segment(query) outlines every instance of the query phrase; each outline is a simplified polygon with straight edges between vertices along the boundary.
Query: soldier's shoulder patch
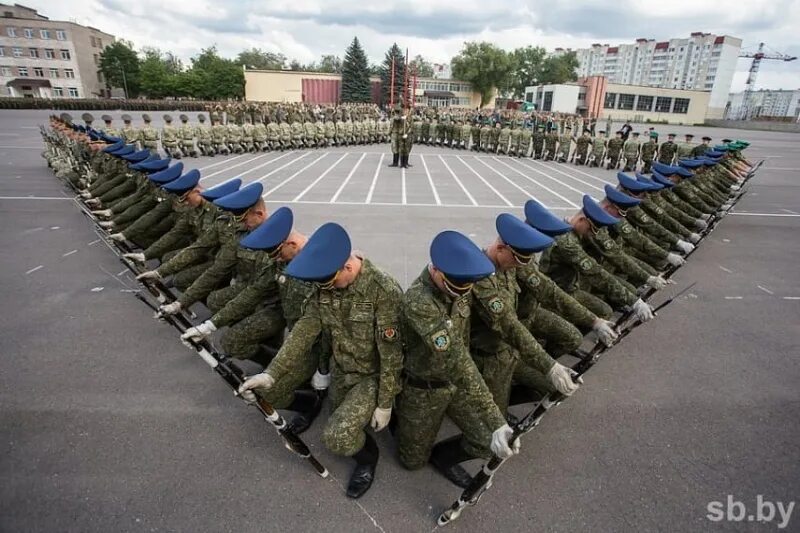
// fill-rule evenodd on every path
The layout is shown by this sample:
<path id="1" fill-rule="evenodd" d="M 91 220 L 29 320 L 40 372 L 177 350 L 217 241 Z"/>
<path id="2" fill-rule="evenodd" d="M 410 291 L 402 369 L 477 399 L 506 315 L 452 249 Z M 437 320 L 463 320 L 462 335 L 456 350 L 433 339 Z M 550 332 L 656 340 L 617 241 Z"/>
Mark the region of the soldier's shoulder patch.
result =
<path id="1" fill-rule="evenodd" d="M 579 265 L 579 266 L 582 271 L 590 271 L 592 267 L 592 261 L 590 258 L 586 258 L 582 260 L 581 261 Z"/>
<path id="2" fill-rule="evenodd" d="M 283 284 L 286 282 L 286 277 L 284 274 L 280 274 L 277 278 L 278 283 Z"/>
<path id="3" fill-rule="evenodd" d="M 640 220 L 644 222 L 648 222 L 650 219 L 650 218 L 647 214 L 643 213 L 640 218 Z"/>
<path id="4" fill-rule="evenodd" d="M 632 228 L 629 224 L 625 224 L 621 226 L 621 230 L 623 234 L 624 233 L 628 234 L 632 232 Z"/>
<path id="5" fill-rule="evenodd" d="M 381 332 L 381 336 L 383 340 L 388 342 L 392 342 L 396 341 L 399 335 L 398 330 L 394 327 L 390 326 L 388 327 L 384 327 Z"/>
<path id="6" fill-rule="evenodd" d="M 504 304 L 502 300 L 498 297 L 493 297 L 488 303 L 488 307 L 493 313 L 498 314 L 502 312 L 504 308 Z"/>
<path id="7" fill-rule="evenodd" d="M 539 285 L 541 281 L 538 275 L 536 274 L 530 274 L 527 279 L 526 281 L 529 286 L 534 287 L 538 286 Z"/>
<path id="8" fill-rule="evenodd" d="M 433 346 L 436 351 L 445 351 L 449 348 L 450 344 L 450 338 L 449 334 L 447 330 L 441 330 L 434 333 L 431 337 Z"/>
<path id="9" fill-rule="evenodd" d="M 657 214 L 662 215 L 660 214 L 664 214 L 664 210 L 660 207 L 656 206 L 655 210 Z"/>
<path id="10" fill-rule="evenodd" d="M 614 242 L 610 239 L 605 239 L 607 240 L 603 240 L 602 243 L 603 247 L 608 250 L 612 249 L 614 245 Z"/>

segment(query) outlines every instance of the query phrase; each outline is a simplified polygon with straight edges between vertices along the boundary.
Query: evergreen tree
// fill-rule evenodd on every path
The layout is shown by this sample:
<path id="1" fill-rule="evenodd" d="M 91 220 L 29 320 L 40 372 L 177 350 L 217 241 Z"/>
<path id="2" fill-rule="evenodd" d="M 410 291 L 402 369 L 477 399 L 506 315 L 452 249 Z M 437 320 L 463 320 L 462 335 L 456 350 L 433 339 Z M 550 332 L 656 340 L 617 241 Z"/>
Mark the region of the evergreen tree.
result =
<path id="1" fill-rule="evenodd" d="M 403 95 L 403 87 L 405 72 L 405 58 L 400 48 L 395 43 L 386 53 L 385 58 L 382 65 L 380 74 L 382 82 L 381 97 L 381 104 L 387 106 L 393 101 L 395 103 L 402 103 Z M 394 59 L 394 97 L 393 99 L 391 93 L 392 81 L 392 61 Z M 410 84 L 410 79 L 405 81 Z"/>
<path id="2" fill-rule="evenodd" d="M 367 103 L 371 102 L 371 83 L 369 77 L 369 67 L 366 55 L 356 36 L 346 51 L 344 60 L 342 64 L 341 102 L 363 102 Z"/>

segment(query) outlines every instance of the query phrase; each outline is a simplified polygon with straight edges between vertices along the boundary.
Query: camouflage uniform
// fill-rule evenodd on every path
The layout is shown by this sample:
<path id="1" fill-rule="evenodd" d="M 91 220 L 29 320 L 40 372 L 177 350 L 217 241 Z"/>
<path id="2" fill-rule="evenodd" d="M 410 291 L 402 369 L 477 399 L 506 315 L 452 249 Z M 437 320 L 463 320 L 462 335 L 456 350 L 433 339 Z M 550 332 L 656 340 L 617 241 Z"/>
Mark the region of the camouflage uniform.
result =
<path id="1" fill-rule="evenodd" d="M 627 172 L 635 170 L 638 164 L 640 146 L 640 142 L 635 138 L 631 138 L 625 142 L 623 146 L 623 151 L 625 162 L 623 170 Z"/>
<path id="2" fill-rule="evenodd" d="M 227 143 L 228 133 L 228 128 L 216 119 L 212 117 L 212 123 L 211 132 L 213 140 L 214 149 L 217 154 L 227 155 L 230 153 L 230 149 Z"/>
<path id="3" fill-rule="evenodd" d="M 610 235 L 607 227 L 601 227 L 593 234 L 581 240 L 584 248 L 604 269 L 618 278 L 630 284 L 627 289 L 635 294 L 637 287 L 644 285 L 649 277 L 657 275 L 657 271 L 648 265 L 640 263 L 628 255 L 620 245 Z"/>
<path id="4" fill-rule="evenodd" d="M 146 117 L 144 126 L 139 130 L 139 141 L 143 149 L 147 149 L 154 154 L 158 153 L 158 143 L 159 135 L 157 130 L 151 126 L 151 122 L 147 114 L 142 117 Z"/>
<path id="5" fill-rule="evenodd" d="M 609 232 L 616 241 L 624 246 L 625 250 L 633 257 L 645 262 L 656 269 L 661 270 L 666 266 L 668 251 L 654 242 L 649 238 L 639 231 L 623 217 L 619 222 L 609 228 Z"/>
<path id="6" fill-rule="evenodd" d="M 238 154 L 242 153 L 246 150 L 242 144 L 242 127 L 234 123 L 230 123 L 225 126 L 226 130 L 226 138 L 227 144 L 231 152 Z"/>
<path id="7" fill-rule="evenodd" d="M 225 214 L 220 214 L 219 209 L 210 202 L 206 202 L 201 210 L 188 220 L 195 238 L 194 242 L 164 262 L 157 268 L 157 272 L 164 277 L 173 275 L 173 282 L 178 289 L 184 291 L 204 272 L 213 264 L 215 255 L 221 243 L 220 233 L 227 230 L 229 223 L 229 216 Z"/>
<path id="8" fill-rule="evenodd" d="M 650 173 L 654 155 L 656 154 L 658 147 L 656 141 L 651 138 L 651 139 L 641 145 L 642 173 L 646 174 Z"/>
<path id="9" fill-rule="evenodd" d="M 165 124 L 161 131 L 161 143 L 167 155 L 176 159 L 180 159 L 183 155 L 179 147 L 178 138 L 178 131 L 172 124 L 172 117 L 169 115 L 164 115 Z"/>
<path id="10" fill-rule="evenodd" d="M 607 169 L 617 168 L 620 160 L 620 156 L 624 145 L 624 140 L 620 137 L 615 137 L 608 140 L 607 145 L 607 156 L 609 160 L 608 164 Z"/>
<path id="11" fill-rule="evenodd" d="M 658 161 L 664 164 L 671 164 L 677 150 L 677 145 L 672 141 L 668 140 L 659 147 L 658 156 Z"/>
<path id="12" fill-rule="evenodd" d="M 188 123 L 188 116 L 181 114 L 180 119 L 182 123 L 178 130 L 178 135 L 180 142 L 180 151 L 192 157 L 197 157 L 197 151 L 195 148 L 194 140 L 195 136 L 195 128 Z"/>
<path id="13" fill-rule="evenodd" d="M 604 155 L 606 147 L 606 139 L 601 136 L 596 136 L 592 141 L 592 149 L 591 153 L 589 157 L 589 166 L 596 167 L 601 165 Z"/>
<path id="14" fill-rule="evenodd" d="M 212 135 L 212 131 L 210 127 L 205 126 L 204 121 L 204 115 L 199 115 L 198 118 L 201 122 L 195 128 L 195 135 L 197 138 L 197 145 L 200 151 L 204 155 L 211 156 L 215 155 L 214 144 Z"/>

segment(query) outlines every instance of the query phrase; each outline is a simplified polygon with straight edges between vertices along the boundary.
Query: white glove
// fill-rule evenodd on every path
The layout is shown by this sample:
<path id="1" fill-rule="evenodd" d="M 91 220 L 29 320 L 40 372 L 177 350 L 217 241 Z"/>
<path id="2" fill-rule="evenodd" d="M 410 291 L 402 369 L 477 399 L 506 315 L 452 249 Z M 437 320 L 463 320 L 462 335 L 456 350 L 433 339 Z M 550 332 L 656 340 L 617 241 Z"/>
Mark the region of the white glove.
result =
<path id="1" fill-rule="evenodd" d="M 694 222 L 695 227 L 701 230 L 705 230 L 708 226 L 708 224 L 701 218 L 697 218 Z"/>
<path id="2" fill-rule="evenodd" d="M 405 139 L 409 136 L 407 134 L 403 134 L 402 137 L 404 139 Z"/>
<path id="3" fill-rule="evenodd" d="M 383 408 L 377 407 L 374 411 L 371 419 L 370 424 L 374 431 L 378 432 L 385 428 L 388 424 L 392 413 L 392 408 Z"/>
<path id="4" fill-rule="evenodd" d="M 738 191 L 742 188 L 741 187 L 740 185 L 735 185 L 735 184 L 730 187 L 730 190 L 734 191 Z"/>
<path id="5" fill-rule="evenodd" d="M 406 120 L 406 116 L 401 116 L 401 120 L 405 121 Z"/>
<path id="6" fill-rule="evenodd" d="M 520 447 L 520 442 L 518 438 L 514 440 L 513 444 L 509 445 L 509 440 L 513 435 L 513 429 L 507 424 L 505 424 L 493 432 L 490 447 L 492 453 L 501 459 L 507 459 L 514 455 L 519 453 Z"/>
<path id="7" fill-rule="evenodd" d="M 238 393 L 246 403 L 251 404 L 256 402 L 256 398 L 255 393 L 251 390 L 258 388 L 268 390 L 274 385 L 275 381 L 271 375 L 265 372 L 250 377 L 238 388 Z"/>
<path id="8" fill-rule="evenodd" d="M 153 280 L 157 280 L 162 278 L 161 277 L 157 270 L 149 270 L 151 271 L 146 271 L 136 276 L 137 281 Z"/>
<path id="9" fill-rule="evenodd" d="M 91 193 L 87 191 L 85 192 L 81 192 L 80 195 L 82 198 L 87 199 L 91 199 L 92 197 Z"/>
<path id="10" fill-rule="evenodd" d="M 674 266 L 681 266 L 685 264 L 686 260 L 678 254 L 672 252 L 668 252 L 667 257 L 667 262 Z"/>
<path id="11" fill-rule="evenodd" d="M 323 375 L 318 369 L 313 376 L 311 381 L 312 389 L 320 391 L 325 390 L 329 387 L 331 379 L 330 373 L 324 374 Z"/>
<path id="12" fill-rule="evenodd" d="M 110 239 L 117 242 L 122 242 L 126 240 L 126 238 L 122 232 L 117 232 L 119 233 L 114 233 L 110 235 L 109 236 Z"/>
<path id="13" fill-rule="evenodd" d="M 573 376 L 578 375 L 575 371 L 557 362 L 556 362 L 546 376 L 556 389 L 562 394 L 566 396 L 570 396 L 579 388 L 579 384 L 583 382 L 579 377 L 577 382 L 573 380 Z"/>
<path id="14" fill-rule="evenodd" d="M 726 211 L 728 211 L 732 206 L 732 204 L 730 203 L 726 203 L 721 206 L 720 206 L 719 210 Z"/>
<path id="15" fill-rule="evenodd" d="M 665 287 L 669 282 L 665 279 L 660 276 L 649 276 L 646 282 L 647 285 L 656 290 L 659 290 Z"/>
<path id="16" fill-rule="evenodd" d="M 703 213 L 700 218 L 706 221 L 710 219 L 711 215 L 709 214 Z"/>
<path id="17" fill-rule="evenodd" d="M 633 313 L 636 319 L 642 322 L 646 322 L 654 317 L 652 307 L 639 298 L 632 306 Z"/>
<path id="18" fill-rule="evenodd" d="M 701 235 L 700 235 L 696 233 L 691 233 L 689 237 L 689 241 L 690 239 L 691 243 L 696 244 L 701 239 Z"/>
<path id="19" fill-rule="evenodd" d="M 101 202 L 99 201 L 101 200 L 94 198 L 93 198 L 86 200 L 85 204 L 86 203 L 89 206 L 99 206 Z"/>
<path id="20" fill-rule="evenodd" d="M 167 304 L 162 305 L 158 308 L 160 312 L 165 315 L 170 315 L 178 313 L 182 307 L 181 303 L 178 301 L 174 301 L 174 302 Z"/>
<path id="21" fill-rule="evenodd" d="M 112 221 L 102 221 L 100 222 L 99 223 L 100 227 L 104 228 L 105 229 L 110 229 L 114 227 L 114 222 Z"/>
<path id="22" fill-rule="evenodd" d="M 96 210 L 92 211 L 92 213 L 98 216 L 109 217 L 113 214 L 112 213 L 111 209 L 105 209 L 103 210 Z"/>
<path id="23" fill-rule="evenodd" d="M 679 239 L 675 246 L 680 250 L 686 254 L 690 253 L 695 248 L 693 244 L 687 242 Z"/>
<path id="24" fill-rule="evenodd" d="M 614 328 L 614 323 L 601 318 L 597 318 L 593 323 L 592 328 L 597 334 L 601 342 L 608 347 L 610 347 L 618 337 L 618 333 Z"/>
<path id="25" fill-rule="evenodd" d="M 144 253 L 125 253 L 121 257 L 128 259 L 135 261 L 135 262 L 144 263 L 146 260 Z M 112 238 L 117 234 L 109 236 Z M 123 234 L 118 234 L 121 235 Z M 124 240 L 124 235 L 123 238 Z"/>
<path id="26" fill-rule="evenodd" d="M 210 336 L 217 329 L 211 320 L 207 320 L 199 325 L 191 328 L 187 329 L 185 333 L 181 335 L 181 341 L 186 341 L 191 340 L 198 341 Z"/>

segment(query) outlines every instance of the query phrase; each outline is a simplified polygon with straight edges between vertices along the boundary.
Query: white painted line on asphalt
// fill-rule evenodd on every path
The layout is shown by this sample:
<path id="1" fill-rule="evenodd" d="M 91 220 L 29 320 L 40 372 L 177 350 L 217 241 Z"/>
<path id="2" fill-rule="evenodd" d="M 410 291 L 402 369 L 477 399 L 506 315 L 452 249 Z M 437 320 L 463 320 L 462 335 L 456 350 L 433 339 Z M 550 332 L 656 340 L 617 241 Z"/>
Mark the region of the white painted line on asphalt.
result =
<path id="1" fill-rule="evenodd" d="M 116 274 L 117 277 L 122 275 L 129 271 L 128 270 L 127 268 L 123 270 Z"/>
<path id="2" fill-rule="evenodd" d="M 437 190 L 435 186 L 424 157 L 421 153 L 420 157 L 430 186 L 436 203 L 436 205 L 441 205 L 441 201 Z"/>
<path id="3" fill-rule="evenodd" d="M 788 171 L 793 171 L 797 172 L 798 168 L 778 167 L 773 167 L 769 166 L 767 167 L 763 167 L 767 170 L 771 170 Z"/>
<path id="4" fill-rule="evenodd" d="M 764 292 L 771 295 L 774 295 L 774 292 L 760 285 L 757 285 L 758 288 Z"/>
<path id="5" fill-rule="evenodd" d="M 25 196 L 0 196 L 0 200 L 72 200 L 72 198 L 58 197 L 47 197 Z"/>
<path id="6" fill-rule="evenodd" d="M 603 188 L 594 185 L 569 174 L 561 170 L 554 166 L 552 167 L 546 165 L 538 161 L 532 159 L 529 161 L 543 166 L 567 177 L 582 184 L 597 190 L 603 191 Z M 531 167 L 522 161 L 517 161 L 518 163 L 531 168 Z M 583 195 L 586 191 L 578 191 Z M 566 184 L 563 185 L 567 186 Z"/>
<path id="7" fill-rule="evenodd" d="M 43 268 L 43 265 L 39 265 L 25 272 L 26 275 L 30 274 Z"/>
<path id="8" fill-rule="evenodd" d="M 77 253 L 78 250 L 76 249 L 73 250 L 64 254 L 62 254 L 62 257 L 66 257 L 73 254 Z"/>
<path id="9" fill-rule="evenodd" d="M 451 168 L 440 155 L 439 159 L 444 165 L 458 185 L 459 185 L 472 204 L 472 205 L 477 207 L 478 203 L 475 199 L 469 192 L 455 173 Z"/>
<path id="10" fill-rule="evenodd" d="M 349 152 L 346 152 L 337 160 L 317 178 L 310 184 L 299 194 L 291 201 L 295 202 L 299 201 L 306 193 L 307 193 L 320 181 L 332 170 L 345 158 L 349 155 Z"/>
<path id="11" fill-rule="evenodd" d="M 733 273 L 733 271 L 727 268 L 720 265 L 719 264 L 719 268 L 724 271 L 728 273 Z"/>
<path id="12" fill-rule="evenodd" d="M 613 183 L 597 177 L 593 175 L 575 168 L 570 167 L 571 169 L 572 170 L 580 174 L 600 182 L 606 184 L 612 184 L 613 186 Z M 549 168 L 551 168 L 549 165 L 545 165 Z"/>
<path id="13" fill-rule="evenodd" d="M 264 153 L 264 154 L 222 169 L 208 175 L 202 178 L 201 181 L 217 175 L 222 173 L 249 163 L 271 154 L 269 153 Z M 256 167 L 244 172 L 243 175 L 249 172 L 261 167 Z M 269 160 L 267 163 L 280 159 L 280 157 Z M 288 152 L 285 156 L 293 152 Z"/>
<path id="14" fill-rule="evenodd" d="M 800 296 L 784 296 L 786 297 L 782 297 L 782 299 L 787 300 L 800 300 Z"/>
<path id="15" fill-rule="evenodd" d="M 101 239 L 97 239 L 93 241 L 92 241 L 87 244 L 87 246 L 93 246 L 93 245 L 98 243 L 102 240 Z"/>
<path id="16" fill-rule="evenodd" d="M 0 136 L 17 137 L 18 137 L 21 135 L 17 133 L 0 133 Z"/>
<path id="17" fill-rule="evenodd" d="M 380 170 L 381 170 L 385 154 L 382 153 L 375 171 L 372 182 L 367 195 L 365 202 L 366 204 L 370 204 L 371 202 L 376 185 Z"/>
<path id="18" fill-rule="evenodd" d="M 776 213 L 763 213 L 741 212 L 738 211 L 729 213 L 730 215 L 739 216 L 752 216 L 775 217 L 800 217 L 800 214 Z"/>
<path id="19" fill-rule="evenodd" d="M 0 149 L 34 149 L 39 150 L 43 148 L 40 146 L 21 146 L 1 145 Z"/>
<path id="20" fill-rule="evenodd" d="M 298 161 L 302 159 L 307 156 L 311 152 L 306 152 L 298 157 L 284 164 L 279 167 L 272 170 L 266 174 L 260 177 L 252 182 L 251 183 L 261 182 L 268 177 Z M 289 179 L 293 178 L 301 172 L 299 171 L 289 177 Z M 328 154 L 327 152 L 322 154 L 318 159 L 320 159 Z M 273 189 L 262 195 L 262 197 L 270 193 Z M 284 181 L 288 183 L 288 179 Z"/>
<path id="21" fill-rule="evenodd" d="M 45 228 L 43 227 L 37 227 L 33 228 L 23 231 L 22 234 L 28 234 L 43 230 Z"/>
<path id="22" fill-rule="evenodd" d="M 507 209 L 509 206 L 501 205 L 484 205 L 456 204 L 444 204 L 437 206 L 432 203 L 408 203 L 404 205 L 400 203 L 386 202 L 373 202 L 367 203 L 365 202 L 339 201 L 334 205 L 351 206 L 381 206 L 404 207 L 422 207 L 429 208 L 433 207 L 454 208 L 466 208 L 473 209 L 477 208 L 496 209 Z M 264 199 L 268 203 L 275 203 L 286 204 L 290 203 L 320 205 L 332 205 L 326 200 L 321 201 L 305 200 L 294 202 L 283 200 L 272 200 Z M 573 207 L 547 207 L 552 211 L 574 211 Z"/>
<path id="23" fill-rule="evenodd" d="M 741 300 L 744 298 L 741 296 L 725 296 L 725 299 L 728 300 Z"/>
<path id="24" fill-rule="evenodd" d="M 407 205 L 406 179 L 406 169 L 401 167 L 401 200 L 403 205 Z"/>
<path id="25" fill-rule="evenodd" d="M 487 186 L 502 200 L 510 207 L 513 207 L 513 204 L 492 185 L 481 175 L 472 167 L 468 164 L 459 156 L 456 157 L 461 163 L 465 165 L 467 169 L 471 171 L 474 174 Z"/>
<path id="26" fill-rule="evenodd" d="M 246 156 L 251 154 L 241 154 L 237 156 L 229 158 L 224 158 L 220 161 L 204 167 L 199 167 L 198 170 L 201 171 L 218 166 L 223 164 L 228 163 Z"/>
<path id="27" fill-rule="evenodd" d="M 519 190 L 527 196 L 527 197 L 535 200 L 543 205 L 547 206 L 537 198 L 531 193 L 523 188 L 500 172 L 496 169 L 492 167 L 480 158 L 473 156 L 475 160 L 479 162 L 486 167 L 497 174 L 504 179 L 510 184 Z"/>
<path id="28" fill-rule="evenodd" d="M 499 162 L 528 180 L 544 189 L 554 195 L 563 200 L 568 204 L 576 208 L 579 208 L 578 204 L 575 203 L 553 190 L 530 177 L 499 159 L 495 157 L 493 159 Z"/>
<path id="29" fill-rule="evenodd" d="M 301 173 L 312 166 L 317 162 L 328 155 L 327 151 L 318 157 L 313 161 L 300 169 L 285 179 L 280 183 L 263 194 L 262 197 L 265 197 L 281 187 L 293 179 Z M 292 161 L 272 171 L 256 181 L 261 181 L 270 175 L 299 160 L 310 152 L 306 152 L 303 156 L 299 157 Z"/>
<path id="30" fill-rule="evenodd" d="M 800 213 L 798 213 L 794 211 L 786 209 L 782 209 L 780 210 L 790 214 L 796 215 L 800 215 Z"/>
<path id="31" fill-rule="evenodd" d="M 542 175 L 564 187 L 565 187 L 581 195 L 581 198 L 586 192 L 581 190 L 573 187 L 565 183 L 561 180 L 559 180 L 548 174 L 539 170 L 536 168 L 523 162 L 511 159 L 514 161 L 521 165 L 522 165 Z M 554 170 L 569 177 L 572 177 L 560 171 L 559 171 L 554 167 L 544 166 L 548 169 Z M 589 185 L 597 190 L 603 190 L 599 188 L 592 185 Z"/>
<path id="32" fill-rule="evenodd" d="M 337 190 L 334 195 L 328 203 L 335 203 L 337 199 L 345 187 L 349 182 L 353 175 L 364 159 L 367 154 L 363 153 L 359 159 L 356 164 L 351 170 L 344 181 Z"/>

